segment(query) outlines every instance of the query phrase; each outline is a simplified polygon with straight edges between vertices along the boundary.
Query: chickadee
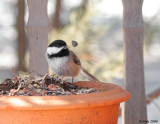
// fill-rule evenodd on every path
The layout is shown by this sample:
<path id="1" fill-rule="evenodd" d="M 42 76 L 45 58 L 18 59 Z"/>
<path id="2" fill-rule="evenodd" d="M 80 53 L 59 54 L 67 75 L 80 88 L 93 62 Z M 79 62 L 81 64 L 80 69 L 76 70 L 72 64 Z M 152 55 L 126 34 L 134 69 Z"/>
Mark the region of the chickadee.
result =
<path id="1" fill-rule="evenodd" d="M 56 40 L 49 44 L 49 45 L 47 49 L 47 57 L 48 63 L 50 67 L 54 73 L 60 76 L 68 77 L 72 77 L 72 84 L 73 82 L 73 77 L 76 77 L 80 72 L 86 77 L 90 80 L 93 81 L 100 81 L 97 79 L 92 75 L 85 70 L 81 65 L 81 63 L 79 59 L 75 54 L 74 52 L 69 49 L 65 41 L 61 40 Z"/>

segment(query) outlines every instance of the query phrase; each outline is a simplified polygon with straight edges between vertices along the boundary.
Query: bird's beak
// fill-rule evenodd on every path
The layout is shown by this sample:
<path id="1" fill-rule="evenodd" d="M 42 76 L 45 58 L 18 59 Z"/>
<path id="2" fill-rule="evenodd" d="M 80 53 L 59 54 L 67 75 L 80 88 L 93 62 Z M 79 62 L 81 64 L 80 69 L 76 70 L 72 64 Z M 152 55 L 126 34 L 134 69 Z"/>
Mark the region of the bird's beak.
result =
<path id="1" fill-rule="evenodd" d="M 64 49 L 68 49 L 68 46 L 64 46 Z"/>

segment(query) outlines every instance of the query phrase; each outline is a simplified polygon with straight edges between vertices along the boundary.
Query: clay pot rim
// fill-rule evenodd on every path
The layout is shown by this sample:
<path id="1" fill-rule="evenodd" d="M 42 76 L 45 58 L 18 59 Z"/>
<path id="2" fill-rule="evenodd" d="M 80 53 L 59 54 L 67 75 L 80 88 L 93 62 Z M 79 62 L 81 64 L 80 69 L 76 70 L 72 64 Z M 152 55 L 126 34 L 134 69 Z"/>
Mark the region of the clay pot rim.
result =
<path id="1" fill-rule="evenodd" d="M 80 81 L 77 82 L 75 82 L 75 85 L 82 86 L 93 87 L 97 88 L 97 89 L 102 92 L 96 93 L 85 94 L 79 95 L 59 96 L 0 96 L 0 110 L 8 108 L 9 109 L 31 110 L 40 110 L 59 109 L 69 109 L 93 107 L 104 106 L 118 104 L 127 100 L 130 98 L 130 94 L 119 86 L 115 84 L 100 82 Z"/>

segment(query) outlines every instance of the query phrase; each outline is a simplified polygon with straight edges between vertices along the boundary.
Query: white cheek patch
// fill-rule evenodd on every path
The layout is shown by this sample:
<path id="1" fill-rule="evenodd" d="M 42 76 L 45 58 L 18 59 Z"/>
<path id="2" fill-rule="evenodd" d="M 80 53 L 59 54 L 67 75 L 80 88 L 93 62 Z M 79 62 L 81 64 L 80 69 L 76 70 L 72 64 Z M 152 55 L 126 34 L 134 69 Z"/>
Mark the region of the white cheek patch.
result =
<path id="1" fill-rule="evenodd" d="M 62 47 L 48 47 L 47 50 L 47 54 L 51 55 L 52 54 L 56 54 L 62 50 L 64 48 Z"/>

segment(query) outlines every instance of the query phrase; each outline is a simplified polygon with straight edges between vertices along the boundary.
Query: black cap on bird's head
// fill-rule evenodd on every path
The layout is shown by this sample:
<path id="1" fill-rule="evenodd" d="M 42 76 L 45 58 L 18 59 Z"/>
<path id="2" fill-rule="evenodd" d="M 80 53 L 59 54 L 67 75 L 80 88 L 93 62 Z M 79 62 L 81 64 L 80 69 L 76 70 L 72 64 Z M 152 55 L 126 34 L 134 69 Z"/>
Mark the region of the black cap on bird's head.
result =
<path id="1" fill-rule="evenodd" d="M 51 44 L 50 43 L 48 47 L 60 47 L 67 46 L 66 42 L 62 40 L 57 40 L 53 41 Z"/>
<path id="2" fill-rule="evenodd" d="M 50 44 L 49 45 L 47 49 L 47 52 L 48 58 L 53 59 L 51 58 L 60 57 L 64 57 L 69 55 L 69 50 L 67 45 L 65 41 L 61 40 L 56 40 L 54 41 Z"/>

